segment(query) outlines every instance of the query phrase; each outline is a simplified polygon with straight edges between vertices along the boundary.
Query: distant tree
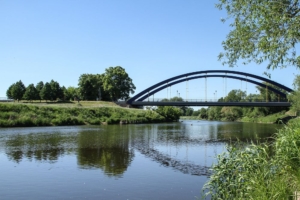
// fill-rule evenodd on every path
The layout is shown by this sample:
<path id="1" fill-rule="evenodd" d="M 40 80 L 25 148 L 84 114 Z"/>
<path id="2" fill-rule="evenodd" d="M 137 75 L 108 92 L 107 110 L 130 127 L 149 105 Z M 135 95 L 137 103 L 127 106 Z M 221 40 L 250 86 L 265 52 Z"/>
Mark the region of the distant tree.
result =
<path id="1" fill-rule="evenodd" d="M 300 1 L 296 0 L 218 0 L 217 8 L 226 10 L 228 15 L 227 19 L 231 20 L 231 28 L 229 33 L 223 43 L 224 52 L 219 55 L 219 59 L 224 60 L 223 64 L 227 64 L 232 67 L 236 65 L 243 58 L 245 64 L 252 61 L 259 64 L 265 61 L 270 61 L 266 69 L 274 69 L 278 67 L 282 68 L 291 65 L 300 68 L 300 57 L 296 52 L 300 37 Z"/>
<path id="2" fill-rule="evenodd" d="M 237 102 L 241 101 L 241 100 L 246 98 L 246 93 L 240 90 L 231 90 L 225 98 L 225 102 Z"/>
<path id="3" fill-rule="evenodd" d="M 51 100 L 62 99 L 63 99 L 63 92 L 58 82 L 57 82 L 53 80 L 51 80 L 49 84 L 50 84 L 51 89 L 50 98 Z"/>
<path id="4" fill-rule="evenodd" d="M 105 73 L 102 80 L 103 80 L 103 89 L 108 92 L 110 96 L 113 101 L 117 101 L 119 99 L 128 99 L 131 92 L 131 94 L 133 94 L 136 88 L 132 81 L 132 80 L 126 72 L 125 69 L 119 66 L 115 66 L 117 67 L 110 67 L 105 70 Z"/>
<path id="5" fill-rule="evenodd" d="M 186 112 L 185 110 L 184 116 L 192 116 L 192 115 L 194 111 L 194 109 L 190 107 L 187 107 Z"/>
<path id="6" fill-rule="evenodd" d="M 210 120 L 220 120 L 222 118 L 221 113 L 221 111 L 222 107 L 216 106 L 211 106 L 213 107 L 209 107 L 207 110 L 207 118 Z"/>
<path id="7" fill-rule="evenodd" d="M 158 113 L 164 117 L 168 120 L 171 121 L 178 121 L 182 113 L 180 109 L 176 107 L 172 106 L 159 106 L 154 110 Z"/>
<path id="8" fill-rule="evenodd" d="M 101 98 L 99 96 L 99 89 L 103 88 L 102 87 L 102 76 L 99 74 L 82 74 L 79 78 L 78 84 L 79 88 L 79 93 L 82 99 L 87 100 L 94 100 L 94 102 L 97 98 Z"/>
<path id="9" fill-rule="evenodd" d="M 32 84 L 28 85 L 25 92 L 23 96 L 23 99 L 32 101 L 33 100 L 39 99 L 39 94 L 37 90 L 34 85 L 35 84 Z"/>
<path id="10" fill-rule="evenodd" d="M 47 100 L 46 101 L 51 99 L 51 86 L 47 81 L 44 85 L 44 86 L 40 92 L 40 96 L 43 100 Z"/>
<path id="11" fill-rule="evenodd" d="M 71 87 L 71 86 L 67 88 L 64 92 L 65 98 L 66 100 L 70 100 L 79 99 L 79 89 L 75 87 Z"/>
<path id="12" fill-rule="evenodd" d="M 199 116 L 200 114 L 200 109 L 198 110 L 194 110 L 192 114 L 192 116 Z"/>
<path id="13" fill-rule="evenodd" d="M 44 86 L 44 85 L 43 81 L 41 81 L 37 83 L 35 89 L 36 87 L 36 89 L 38 93 L 38 100 L 41 100 L 42 99 L 40 95 L 40 93 L 42 89 Z"/>
<path id="14" fill-rule="evenodd" d="M 207 113 L 207 109 L 203 108 L 201 108 L 200 111 L 199 117 L 202 119 L 207 119 L 208 117 Z"/>
<path id="15" fill-rule="evenodd" d="M 25 86 L 21 80 L 19 81 L 14 84 L 9 89 L 10 97 L 14 99 L 17 99 L 18 101 L 21 100 L 24 94 L 26 89 Z"/>
<path id="16" fill-rule="evenodd" d="M 12 90 L 15 84 L 14 82 L 12 85 L 10 85 L 6 92 L 6 94 L 7 98 L 12 99 L 13 99 Z"/>
<path id="17" fill-rule="evenodd" d="M 222 114 L 222 118 L 227 120 L 228 121 L 234 121 L 239 118 L 241 118 L 243 114 L 242 109 L 243 108 L 238 107 L 234 107 L 234 106 L 232 107 L 222 107 L 221 114 Z"/>

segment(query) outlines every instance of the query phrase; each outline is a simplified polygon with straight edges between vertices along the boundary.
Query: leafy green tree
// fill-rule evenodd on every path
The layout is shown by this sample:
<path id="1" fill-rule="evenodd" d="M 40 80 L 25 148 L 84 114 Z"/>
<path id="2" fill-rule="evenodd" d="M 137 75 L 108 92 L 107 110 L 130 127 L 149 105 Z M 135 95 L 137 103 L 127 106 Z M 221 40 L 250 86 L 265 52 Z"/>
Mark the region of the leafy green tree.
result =
<path id="1" fill-rule="evenodd" d="M 194 109 L 190 107 L 187 107 L 186 112 L 185 111 L 184 116 L 192 116 L 192 115 L 194 111 Z"/>
<path id="2" fill-rule="evenodd" d="M 229 20 L 232 28 L 223 43 L 224 52 L 220 53 L 219 59 L 223 60 L 223 64 L 227 64 L 231 67 L 235 66 L 240 59 L 244 60 L 244 65 L 250 62 L 254 62 L 259 64 L 265 61 L 269 61 L 267 69 L 280 67 L 281 68 L 290 65 L 300 67 L 300 57 L 296 51 L 296 46 L 299 42 L 300 36 L 300 1 L 296 0 L 276 0 L 272 1 L 264 0 L 220 0 L 216 7 L 227 11 L 227 17 L 221 21 Z"/>
<path id="3" fill-rule="evenodd" d="M 74 100 L 72 99 L 76 98 L 74 99 L 79 98 L 80 94 L 79 96 L 79 88 L 73 87 L 69 86 L 71 87 L 69 87 L 64 91 L 64 95 L 66 100 Z"/>
<path id="4" fill-rule="evenodd" d="M 96 100 L 98 97 L 99 99 L 99 88 L 103 87 L 102 86 L 102 82 L 101 75 L 99 74 L 82 74 L 79 78 L 78 87 L 79 85 L 79 92 L 82 99 L 87 100 Z"/>
<path id="5" fill-rule="evenodd" d="M 15 84 L 15 83 L 11 85 L 10 85 L 6 92 L 6 95 L 8 99 L 13 99 L 12 90 Z"/>
<path id="6" fill-rule="evenodd" d="M 172 121 L 178 121 L 182 113 L 180 109 L 180 108 L 172 106 L 158 106 L 155 110 L 156 112 L 166 118 L 167 120 Z"/>
<path id="7" fill-rule="evenodd" d="M 131 92 L 131 94 L 133 94 L 136 88 L 132 81 L 132 80 L 126 72 L 125 69 L 119 66 L 115 66 L 117 67 L 110 67 L 105 70 L 105 73 L 102 80 L 103 80 L 103 89 L 108 92 L 110 96 L 113 101 L 117 101 L 119 99 L 128 99 Z"/>
<path id="8" fill-rule="evenodd" d="M 50 94 L 50 99 L 53 100 L 59 99 L 63 99 L 63 92 L 58 82 L 57 82 L 53 80 L 51 80 L 49 84 L 50 84 L 51 91 Z"/>
<path id="9" fill-rule="evenodd" d="M 12 85 L 9 89 L 10 97 L 14 99 L 17 99 L 18 101 L 21 100 L 24 94 L 26 89 L 25 86 L 21 80 Z"/>
<path id="10" fill-rule="evenodd" d="M 207 119 L 208 118 L 207 109 L 203 108 L 200 109 L 199 117 L 202 119 Z"/>
<path id="11" fill-rule="evenodd" d="M 37 90 L 34 85 L 35 84 L 32 84 L 28 85 L 25 92 L 23 96 L 23 99 L 28 100 L 34 100 L 39 99 L 39 94 Z"/>
<path id="12" fill-rule="evenodd" d="M 200 114 L 200 109 L 198 110 L 194 110 L 192 114 L 192 116 L 199 116 Z"/>
<path id="13" fill-rule="evenodd" d="M 209 107 L 207 110 L 207 118 L 210 120 L 220 120 L 222 116 L 221 115 L 221 111 L 222 107 L 216 106 L 211 106 L 213 107 Z"/>
<path id="14" fill-rule="evenodd" d="M 40 92 L 40 95 L 41 99 L 46 100 L 46 101 L 51 99 L 51 86 L 47 81 L 44 85 L 44 86 Z"/>
<path id="15" fill-rule="evenodd" d="M 240 90 L 231 90 L 225 98 L 225 102 L 240 102 L 241 100 L 246 98 L 246 93 Z"/>
<path id="16" fill-rule="evenodd" d="M 41 100 L 42 99 L 40 95 L 40 93 L 42 89 L 44 86 L 44 85 L 43 81 L 41 81 L 37 83 L 35 89 L 36 87 L 36 89 L 38 93 L 38 100 Z"/>
<path id="17" fill-rule="evenodd" d="M 238 107 L 222 107 L 221 114 L 223 118 L 229 121 L 234 121 L 243 116 L 243 113 L 242 108 Z"/>

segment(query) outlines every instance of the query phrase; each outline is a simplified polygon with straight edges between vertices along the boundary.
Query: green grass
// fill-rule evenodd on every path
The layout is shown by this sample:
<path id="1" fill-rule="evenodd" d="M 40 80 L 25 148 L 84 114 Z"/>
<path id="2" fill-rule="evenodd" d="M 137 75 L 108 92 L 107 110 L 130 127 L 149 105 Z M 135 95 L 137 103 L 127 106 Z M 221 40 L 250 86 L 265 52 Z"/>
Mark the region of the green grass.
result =
<path id="1" fill-rule="evenodd" d="M 279 119 L 282 119 L 289 116 L 288 114 L 282 113 L 277 113 L 269 115 L 262 117 L 257 117 L 253 118 L 247 117 L 247 116 L 240 119 L 239 121 L 244 122 L 248 122 L 265 123 L 277 123 Z"/>
<path id="2" fill-rule="evenodd" d="M 132 109 L 120 107 L 113 103 L 107 102 L 80 102 L 80 104 L 74 102 L 70 103 L 41 103 L 37 102 L 31 103 L 22 103 L 0 103 L 0 127 L 13 127 L 36 126 L 46 126 L 77 125 L 91 124 L 96 125 L 104 124 L 131 123 L 142 123 L 163 122 L 167 120 L 164 117 L 153 111 L 137 109 Z"/>
<path id="3" fill-rule="evenodd" d="M 205 198 L 209 196 L 213 199 L 261 199 L 265 200 L 274 199 L 294 199 L 295 192 L 300 190 L 300 119 L 295 119 L 286 126 L 278 131 L 278 132 L 274 137 L 274 142 L 267 144 L 254 145 L 254 144 L 246 146 L 240 143 L 233 145 L 227 146 L 228 151 L 222 154 L 217 157 L 217 162 L 213 167 L 213 174 L 203 189 L 204 193 L 206 192 Z"/>

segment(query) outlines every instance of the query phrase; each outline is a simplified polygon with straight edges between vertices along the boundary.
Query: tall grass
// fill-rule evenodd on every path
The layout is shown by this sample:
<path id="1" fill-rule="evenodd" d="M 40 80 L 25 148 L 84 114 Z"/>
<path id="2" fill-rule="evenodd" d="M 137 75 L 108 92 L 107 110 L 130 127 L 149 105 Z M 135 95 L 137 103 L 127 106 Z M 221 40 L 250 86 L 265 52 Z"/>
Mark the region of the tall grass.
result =
<path id="1" fill-rule="evenodd" d="M 204 187 L 205 197 L 209 196 L 213 199 L 263 199 L 267 200 L 272 199 L 293 199 L 296 191 L 300 191 L 299 183 L 300 177 L 300 120 L 295 120 L 286 126 L 276 134 L 274 143 L 255 145 L 254 144 L 246 146 L 239 144 L 232 145 L 227 147 L 227 152 L 222 154 L 217 157 L 217 163 L 212 167 L 213 174 Z"/>
<path id="2" fill-rule="evenodd" d="M 27 104 L 10 104 L 0 103 L 0 127 L 35 126 L 48 126 L 53 125 L 57 126 L 66 125 L 79 125 L 88 124 L 99 125 L 105 123 L 105 124 L 128 123 L 140 123 L 163 122 L 167 120 L 164 117 L 153 111 L 146 110 L 132 109 L 117 107 L 73 107 L 43 106 L 39 106 Z"/>

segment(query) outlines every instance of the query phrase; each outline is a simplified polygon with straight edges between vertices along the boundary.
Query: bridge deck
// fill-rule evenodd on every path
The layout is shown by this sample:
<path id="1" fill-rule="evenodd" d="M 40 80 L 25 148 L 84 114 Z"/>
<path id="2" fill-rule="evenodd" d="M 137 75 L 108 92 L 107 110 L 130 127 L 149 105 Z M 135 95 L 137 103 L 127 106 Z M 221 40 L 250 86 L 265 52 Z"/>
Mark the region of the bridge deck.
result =
<path id="1" fill-rule="evenodd" d="M 187 101 L 167 102 L 157 101 L 159 102 L 151 101 L 135 101 L 130 104 L 133 106 L 229 106 L 248 107 L 287 107 L 291 106 L 290 102 L 191 102 Z"/>

